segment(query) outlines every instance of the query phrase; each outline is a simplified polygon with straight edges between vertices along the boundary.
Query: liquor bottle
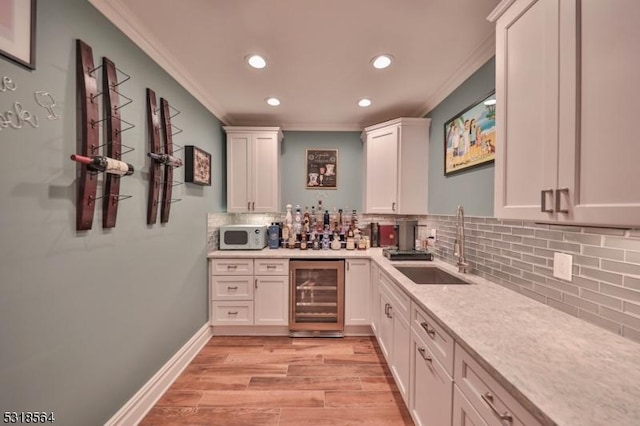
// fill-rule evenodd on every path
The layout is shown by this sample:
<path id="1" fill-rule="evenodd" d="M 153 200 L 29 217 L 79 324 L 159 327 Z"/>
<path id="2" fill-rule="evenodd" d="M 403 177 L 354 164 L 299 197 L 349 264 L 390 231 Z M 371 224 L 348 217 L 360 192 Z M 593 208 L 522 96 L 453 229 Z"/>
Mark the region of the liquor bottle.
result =
<path id="1" fill-rule="evenodd" d="M 131 164 L 118 160 L 103 156 L 94 156 L 90 157 L 74 154 L 70 156 L 71 160 L 87 165 L 87 170 L 98 172 L 104 172 L 121 176 L 128 176 L 134 174 L 134 168 Z"/>
<path id="2" fill-rule="evenodd" d="M 325 250 L 330 249 L 330 245 L 331 243 L 330 238 L 329 231 L 328 227 L 325 227 L 323 234 L 322 241 L 322 249 Z"/>
<path id="3" fill-rule="evenodd" d="M 329 227 L 330 225 L 330 216 L 328 210 L 325 210 L 324 216 L 323 219 L 323 224 L 325 227 Z"/>
<path id="4" fill-rule="evenodd" d="M 176 168 L 183 166 L 183 160 L 177 157 L 172 156 L 167 154 L 158 154 L 150 152 L 146 154 L 157 163 L 162 164 Z"/>
<path id="5" fill-rule="evenodd" d="M 301 235 L 300 248 L 300 250 L 307 250 L 307 238 L 306 233 L 303 232 Z"/>
<path id="6" fill-rule="evenodd" d="M 316 223 L 317 219 L 315 210 L 315 206 L 313 206 L 311 207 L 310 220 L 310 226 L 312 230 L 315 230 L 316 228 Z"/>
<path id="7" fill-rule="evenodd" d="M 341 248 L 341 244 L 339 236 L 337 232 L 334 232 L 333 237 L 333 239 L 331 243 L 331 249 L 336 250 L 340 250 Z"/>

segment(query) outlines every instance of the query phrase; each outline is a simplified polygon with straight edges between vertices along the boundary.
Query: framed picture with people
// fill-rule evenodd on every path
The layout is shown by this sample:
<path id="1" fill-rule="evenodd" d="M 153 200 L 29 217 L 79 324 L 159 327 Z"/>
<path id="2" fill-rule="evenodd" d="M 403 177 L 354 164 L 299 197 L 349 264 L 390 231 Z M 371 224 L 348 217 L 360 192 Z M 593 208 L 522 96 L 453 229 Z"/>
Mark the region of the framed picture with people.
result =
<path id="1" fill-rule="evenodd" d="M 496 105 L 495 93 L 493 92 L 471 105 L 446 122 L 444 126 L 444 175 L 447 176 L 472 169 L 495 161 L 495 109 Z"/>
<path id="2" fill-rule="evenodd" d="M 337 165 L 338 153 L 338 149 L 306 149 L 306 164 L 305 189 L 337 189 L 337 176 L 338 170 Z"/>

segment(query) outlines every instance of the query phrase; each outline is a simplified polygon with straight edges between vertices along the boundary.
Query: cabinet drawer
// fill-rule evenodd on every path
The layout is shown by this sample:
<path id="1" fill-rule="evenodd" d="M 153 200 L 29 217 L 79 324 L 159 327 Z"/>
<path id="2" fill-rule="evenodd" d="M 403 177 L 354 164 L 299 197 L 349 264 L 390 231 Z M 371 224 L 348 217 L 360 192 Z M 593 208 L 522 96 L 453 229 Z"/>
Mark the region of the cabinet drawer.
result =
<path id="1" fill-rule="evenodd" d="M 213 259 L 211 262 L 211 275 L 253 275 L 253 259 Z"/>
<path id="2" fill-rule="evenodd" d="M 410 321 L 410 317 L 409 313 L 410 309 L 410 298 L 402 290 L 398 289 L 395 283 L 384 273 L 380 271 L 380 276 L 379 281 L 381 285 L 386 291 L 390 297 L 394 313 L 403 317 L 408 324 Z"/>
<path id="3" fill-rule="evenodd" d="M 253 276 L 212 276 L 212 300 L 253 300 L 254 281 Z"/>
<path id="4" fill-rule="evenodd" d="M 487 424 L 480 416 L 455 384 L 454 386 L 453 395 L 453 416 L 452 426 L 487 426 Z"/>
<path id="5" fill-rule="evenodd" d="M 453 376 L 454 356 L 454 341 L 443 328 L 438 325 L 431 317 L 418 306 L 412 303 L 412 326 L 413 332 L 417 334 L 425 343 L 433 354 L 447 371 L 450 376 Z"/>
<path id="6" fill-rule="evenodd" d="M 253 301 L 217 301 L 213 303 L 213 310 L 212 325 L 251 325 L 254 323 L 253 316 Z"/>
<path id="7" fill-rule="evenodd" d="M 289 263 L 288 259 L 255 259 L 254 264 L 254 275 L 267 275 L 288 276 L 289 272 Z"/>
<path id="8" fill-rule="evenodd" d="M 500 426 L 506 424 L 517 426 L 537 426 L 541 424 L 493 378 L 460 346 L 456 344 L 455 368 L 454 380 L 460 390 L 488 425 Z M 513 418 L 510 422 L 506 419 L 509 417 Z M 499 417 L 503 416 L 503 422 Z"/>

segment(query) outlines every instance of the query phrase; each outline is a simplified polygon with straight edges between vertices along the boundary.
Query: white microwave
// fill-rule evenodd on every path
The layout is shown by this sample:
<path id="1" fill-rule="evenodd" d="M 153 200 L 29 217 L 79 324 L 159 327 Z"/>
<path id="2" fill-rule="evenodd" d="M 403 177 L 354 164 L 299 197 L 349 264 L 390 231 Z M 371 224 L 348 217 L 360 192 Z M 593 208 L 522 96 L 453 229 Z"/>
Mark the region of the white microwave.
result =
<path id="1" fill-rule="evenodd" d="M 253 225 L 224 225 L 220 227 L 219 246 L 219 250 L 261 250 L 267 246 L 267 226 Z"/>

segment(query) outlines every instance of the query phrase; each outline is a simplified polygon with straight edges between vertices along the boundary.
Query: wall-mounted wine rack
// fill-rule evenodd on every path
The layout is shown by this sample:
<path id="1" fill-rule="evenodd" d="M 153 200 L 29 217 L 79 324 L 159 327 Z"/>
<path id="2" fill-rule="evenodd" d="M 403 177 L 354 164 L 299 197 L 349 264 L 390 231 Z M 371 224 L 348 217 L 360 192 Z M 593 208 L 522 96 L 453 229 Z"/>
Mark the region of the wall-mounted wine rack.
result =
<path id="1" fill-rule="evenodd" d="M 136 126 L 121 118 L 120 109 L 134 101 L 118 91 L 118 86 L 130 79 L 130 76 L 117 69 L 114 63 L 105 57 L 101 66 L 94 67 L 92 48 L 81 40 L 76 41 L 76 65 L 78 149 L 82 156 L 91 158 L 99 156 L 99 148 L 104 147 L 104 155 L 110 160 L 121 161 L 121 156 L 134 149 L 122 144 L 121 134 Z M 127 195 L 120 195 L 120 175 L 106 173 L 104 185 L 104 196 L 96 197 L 99 174 L 79 162 L 77 212 L 76 229 L 80 231 L 92 228 L 96 200 L 103 199 L 103 228 L 115 228 L 119 201 L 132 197 Z M 101 122 L 106 122 L 105 143 L 99 146 L 99 131 Z M 99 119 L 99 106 L 96 99 L 104 94 L 104 119 Z M 103 91 L 99 93 L 96 72 L 101 67 L 103 71 Z M 118 82 L 118 73 L 123 74 L 124 78 Z M 130 170 L 127 175 L 133 172 L 132 166 L 126 164 Z M 121 103 L 119 98 L 124 98 L 125 102 Z M 127 126 L 122 128 L 122 122 Z M 124 153 L 122 147 L 127 149 Z"/>
<path id="2" fill-rule="evenodd" d="M 149 137 L 149 155 L 152 159 L 150 169 L 150 182 L 147 212 L 147 225 L 156 224 L 158 205 L 161 205 L 161 223 L 168 223 L 171 204 L 181 200 L 172 198 L 172 187 L 182 183 L 173 180 L 173 169 L 182 165 L 182 161 L 173 157 L 174 153 L 182 148 L 174 149 L 173 136 L 183 131 L 172 124 L 170 120 L 181 112 L 170 106 L 166 99 L 160 98 L 160 108 L 157 108 L 157 99 L 154 90 L 147 88 L 147 111 L 148 117 L 147 121 Z M 165 157 L 166 161 L 162 162 L 153 158 Z M 164 164 L 164 172 L 161 178 L 160 169 Z M 160 144 L 160 130 L 162 130 L 162 148 Z M 162 201 L 160 201 L 160 186 L 162 186 Z"/>

